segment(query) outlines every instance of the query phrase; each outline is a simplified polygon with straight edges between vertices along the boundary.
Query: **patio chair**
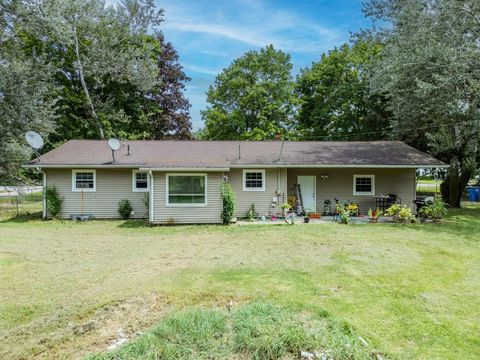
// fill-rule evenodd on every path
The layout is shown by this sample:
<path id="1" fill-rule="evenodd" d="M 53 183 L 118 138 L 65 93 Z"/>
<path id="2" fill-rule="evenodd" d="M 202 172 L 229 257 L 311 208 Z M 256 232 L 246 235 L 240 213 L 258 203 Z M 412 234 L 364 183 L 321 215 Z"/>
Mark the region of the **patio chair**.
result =
<path id="1" fill-rule="evenodd" d="M 402 202 L 400 198 L 395 194 L 388 194 L 389 199 L 387 201 L 387 206 L 389 207 L 394 204 L 401 204 Z"/>

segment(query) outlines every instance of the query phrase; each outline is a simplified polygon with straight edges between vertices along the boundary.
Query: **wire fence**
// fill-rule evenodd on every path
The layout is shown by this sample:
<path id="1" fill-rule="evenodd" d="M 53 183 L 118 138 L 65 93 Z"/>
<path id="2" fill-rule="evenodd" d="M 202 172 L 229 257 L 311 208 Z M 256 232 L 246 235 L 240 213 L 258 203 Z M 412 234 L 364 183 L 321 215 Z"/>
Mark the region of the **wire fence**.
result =
<path id="1" fill-rule="evenodd" d="M 0 190 L 0 219 L 4 220 L 10 218 L 26 216 L 36 216 L 41 217 L 42 209 L 42 203 L 43 195 L 41 191 L 39 192 L 37 188 L 19 189 L 5 189 Z"/>

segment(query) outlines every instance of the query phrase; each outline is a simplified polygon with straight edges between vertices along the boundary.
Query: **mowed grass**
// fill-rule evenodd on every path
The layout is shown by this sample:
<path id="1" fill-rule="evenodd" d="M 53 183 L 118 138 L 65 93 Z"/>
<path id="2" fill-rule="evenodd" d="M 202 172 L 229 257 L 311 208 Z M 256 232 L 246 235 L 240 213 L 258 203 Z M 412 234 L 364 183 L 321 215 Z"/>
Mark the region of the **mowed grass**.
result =
<path id="1" fill-rule="evenodd" d="M 357 225 L 323 224 L 271 226 L 259 225 L 150 227 L 135 221 L 92 221 L 83 223 L 21 219 L 0 222 L 0 358 L 80 358 L 90 353 L 103 351 L 123 333 L 129 340 L 145 341 L 139 333 L 154 329 L 143 337 L 152 336 L 164 320 L 199 309 L 216 312 L 224 319 L 230 336 L 236 336 L 230 329 L 235 323 L 225 311 L 226 305 L 233 301 L 232 315 L 252 303 L 271 304 L 296 313 L 328 314 L 328 318 L 345 324 L 369 342 L 369 349 L 375 349 L 391 359 L 474 359 L 480 356 L 480 208 L 472 204 L 461 210 L 451 210 L 449 217 L 442 224 L 387 225 Z"/>

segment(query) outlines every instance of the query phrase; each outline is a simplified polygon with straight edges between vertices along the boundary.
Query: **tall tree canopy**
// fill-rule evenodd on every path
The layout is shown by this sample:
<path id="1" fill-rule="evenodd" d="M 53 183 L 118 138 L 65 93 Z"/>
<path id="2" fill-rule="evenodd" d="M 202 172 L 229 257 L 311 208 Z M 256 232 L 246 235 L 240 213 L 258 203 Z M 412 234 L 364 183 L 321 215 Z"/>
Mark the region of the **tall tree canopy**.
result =
<path id="1" fill-rule="evenodd" d="M 214 83 L 207 92 L 207 101 L 209 105 L 206 110 L 202 112 L 202 117 L 205 122 L 205 129 L 202 136 L 208 139 L 271 139 L 277 131 L 285 135 L 291 130 L 292 126 L 295 102 L 294 91 L 294 82 L 291 74 L 292 66 L 289 55 L 276 49 L 271 45 L 258 51 L 250 51 L 236 60 L 217 77 Z"/>
<path id="2" fill-rule="evenodd" d="M 376 31 L 376 35 L 385 45 L 382 52 L 382 56 L 375 67 L 372 84 L 377 93 L 389 96 L 390 108 L 395 117 L 393 124 L 394 129 L 400 138 L 418 147 L 431 152 L 450 164 L 448 175 L 442 187 L 443 197 L 453 206 L 460 206 L 461 195 L 467 183 L 475 171 L 478 153 L 480 122 L 480 3 L 476 0 L 371 0 L 366 4 L 365 12 L 373 18 L 389 25 Z"/>
<path id="3" fill-rule="evenodd" d="M 315 140 L 364 140 L 385 138 L 388 133 L 388 127 L 390 115 L 385 98 L 377 94 L 371 94 L 369 90 L 369 74 L 372 61 L 378 57 L 382 47 L 378 43 L 367 41 L 361 41 L 351 46 L 345 44 L 323 55 L 319 61 L 312 64 L 310 68 L 303 69 L 297 79 L 296 92 L 300 100 L 298 116 L 298 130 L 300 138 Z"/>
<path id="4" fill-rule="evenodd" d="M 154 0 L 126 0 L 113 7 L 100 0 L 9 0 L 0 3 L 0 126 L 3 136 L 10 139 L 7 158 L 7 149 L 1 149 L 0 175 L 11 173 L 12 167 L 19 168 L 11 159 L 25 162 L 26 149 L 21 147 L 24 143 L 23 134 L 29 128 L 48 136 L 47 148 L 71 138 L 94 138 L 115 137 L 135 139 L 170 136 L 189 137 L 191 125 L 188 113 L 189 105 L 182 92 L 184 84 L 188 80 L 178 63 L 178 56 L 170 43 L 166 42 L 158 27 L 162 20 L 163 11 L 155 9 Z"/>
<path id="5" fill-rule="evenodd" d="M 184 72 L 182 67 L 179 63 L 179 58 L 178 54 L 171 43 L 166 41 L 162 32 L 156 36 L 160 46 L 160 51 L 157 56 L 157 61 L 159 69 L 159 82 L 158 89 L 155 93 L 154 100 L 162 110 L 153 117 L 154 135 L 155 139 L 161 139 L 167 137 L 173 137 L 186 139 L 191 138 L 191 118 L 189 112 L 190 104 L 184 93 L 185 85 L 190 79 Z"/>

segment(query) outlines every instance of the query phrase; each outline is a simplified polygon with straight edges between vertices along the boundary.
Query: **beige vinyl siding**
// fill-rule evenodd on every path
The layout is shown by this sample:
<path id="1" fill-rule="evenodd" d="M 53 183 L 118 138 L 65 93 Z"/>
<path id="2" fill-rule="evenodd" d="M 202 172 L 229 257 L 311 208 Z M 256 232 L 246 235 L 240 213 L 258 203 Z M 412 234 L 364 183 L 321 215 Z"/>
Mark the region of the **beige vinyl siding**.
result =
<path id="1" fill-rule="evenodd" d="M 271 213 L 280 213 L 281 211 L 280 205 L 287 201 L 286 193 L 287 189 L 287 169 L 283 168 L 269 168 L 265 170 L 265 191 L 243 191 L 243 169 L 231 169 L 228 175 L 231 186 L 236 195 L 236 203 L 235 216 L 239 218 L 244 218 L 246 215 L 251 205 L 254 204 L 257 212 L 259 216 L 268 215 Z M 272 199 L 276 194 L 277 188 L 282 193 L 278 197 L 278 201 L 275 207 L 271 207 Z"/>
<path id="2" fill-rule="evenodd" d="M 132 192 L 132 169 L 96 169 L 96 192 L 72 192 L 72 169 L 45 169 L 46 177 L 46 185 L 51 186 L 55 185 L 60 195 L 64 199 L 60 216 L 63 218 L 68 218 L 74 214 L 88 214 L 92 215 L 96 218 L 119 218 L 118 210 L 118 204 L 121 199 L 128 199 L 133 207 L 134 214 L 133 218 L 142 218 L 149 217 L 143 201 L 145 195 L 149 192 Z M 86 167 L 85 170 L 91 170 Z"/>
<path id="3" fill-rule="evenodd" d="M 294 186 L 297 182 L 297 176 L 302 175 L 316 175 L 316 189 L 317 211 L 321 212 L 323 208 L 324 199 L 330 199 L 334 207 L 334 197 L 338 199 L 342 202 L 351 200 L 359 204 L 361 213 L 363 214 L 367 213 L 369 208 L 374 208 L 376 203 L 372 195 L 353 195 L 353 179 L 354 175 L 375 175 L 375 195 L 386 194 L 396 194 L 408 207 L 415 208 L 412 203 L 416 195 L 415 184 L 416 178 L 415 173 L 415 169 L 370 169 L 366 168 L 352 169 L 311 169 L 300 168 L 298 169 L 288 169 L 288 195 L 295 195 L 294 190 Z M 327 175 L 329 179 L 323 180 L 320 178 L 321 173 Z"/>
<path id="4" fill-rule="evenodd" d="M 166 172 L 154 172 L 153 200 L 153 223 L 159 224 L 172 223 L 179 224 L 222 223 L 221 215 L 222 209 L 221 188 L 221 184 L 223 180 L 223 173 L 215 172 L 210 172 L 206 173 L 207 177 L 207 205 L 199 207 L 195 206 L 190 207 L 186 206 L 177 207 L 166 205 Z M 175 174 L 172 171 L 167 174 Z M 198 174 L 205 174 L 203 171 Z"/>

